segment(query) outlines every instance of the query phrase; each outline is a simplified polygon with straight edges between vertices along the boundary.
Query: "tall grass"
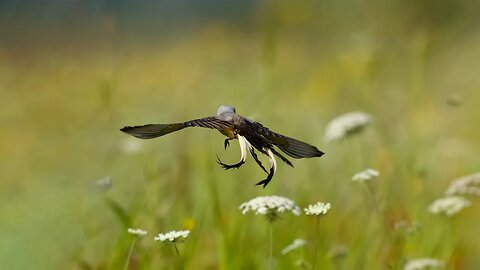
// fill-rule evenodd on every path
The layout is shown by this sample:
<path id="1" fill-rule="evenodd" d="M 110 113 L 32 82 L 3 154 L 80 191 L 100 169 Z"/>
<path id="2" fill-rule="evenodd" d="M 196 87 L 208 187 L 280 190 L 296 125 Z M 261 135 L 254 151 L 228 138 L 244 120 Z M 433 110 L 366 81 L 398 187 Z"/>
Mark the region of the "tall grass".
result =
<path id="1" fill-rule="evenodd" d="M 184 269 L 264 269 L 270 243 L 268 227 L 263 220 L 241 215 L 238 206 L 252 197 L 276 194 L 290 198 L 303 208 L 315 201 L 330 201 L 334 210 L 319 223 L 305 216 L 284 216 L 275 225 L 272 252 L 276 269 L 296 269 L 297 256 L 281 255 L 279 251 L 298 237 L 307 240 L 299 255 L 308 269 L 315 257 L 317 269 L 402 269 L 407 261 L 418 258 L 437 258 L 449 269 L 475 269 L 480 263 L 477 237 L 478 201 L 470 196 L 472 205 L 451 217 L 429 213 L 428 206 L 443 195 L 452 179 L 479 171 L 480 99 L 479 63 L 480 31 L 474 2 L 389 1 L 367 6 L 359 2 L 267 3 L 244 6 L 237 3 L 218 4 L 219 10 L 237 14 L 232 20 L 219 14 L 199 15 L 208 12 L 197 6 L 165 4 L 132 6 L 128 4 L 92 11 L 67 5 L 44 5 L 36 15 L 26 6 L 1 5 L 0 33 L 7 37 L 0 42 L 0 162 L 1 166 L 0 197 L 0 269 L 121 269 L 125 264 L 132 238 L 125 231 L 135 225 L 154 233 L 174 228 L 189 229 L 192 235 L 179 247 Z M 133 142 L 118 130 L 125 125 L 180 121 L 214 114 L 220 104 L 233 104 L 239 113 L 263 123 L 273 130 L 316 145 L 327 154 L 320 159 L 292 160 L 296 168 L 281 165 L 266 190 L 253 185 L 265 177 L 250 157 L 240 170 L 225 171 L 215 164 L 216 153 L 225 161 L 238 159 L 236 142 L 225 152 L 222 135 L 210 130 L 190 129 L 157 140 Z M 137 242 L 128 263 L 128 269 L 169 269 L 177 265 L 174 249 L 155 243 L 150 235 Z M 336 116 L 351 111 L 365 111 L 372 117 L 370 125 L 347 140 L 325 143 L 323 137 L 326 124 Z M 370 195 L 350 177 L 368 166 L 379 170 L 382 176 L 372 182 Z M 96 189 L 93 182 L 108 175 L 112 180 L 112 189 L 105 191 Z M 318 240 L 322 248 L 312 246 Z"/>

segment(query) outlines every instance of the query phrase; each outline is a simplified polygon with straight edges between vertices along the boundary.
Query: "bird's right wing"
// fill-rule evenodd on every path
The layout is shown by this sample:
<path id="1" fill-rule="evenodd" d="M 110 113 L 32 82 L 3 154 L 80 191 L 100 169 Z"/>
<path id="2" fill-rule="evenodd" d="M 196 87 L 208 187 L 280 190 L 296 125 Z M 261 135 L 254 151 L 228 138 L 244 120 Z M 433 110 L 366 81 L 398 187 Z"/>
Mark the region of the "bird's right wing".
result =
<path id="1" fill-rule="evenodd" d="M 143 139 L 149 139 L 158 137 L 189 127 L 199 127 L 217 129 L 221 130 L 222 129 L 231 128 L 233 125 L 229 122 L 218 119 L 214 117 L 208 117 L 204 118 L 187 121 L 182 123 L 160 124 L 151 124 L 140 126 L 127 126 L 121 129 L 121 131 L 138 138 Z"/>
<path id="2" fill-rule="evenodd" d="M 159 137 L 170 133 L 176 131 L 180 130 L 186 127 L 184 123 L 173 123 L 171 124 L 149 124 L 141 126 L 127 126 L 121 129 L 121 131 L 138 138 L 143 139 L 149 139 Z"/>

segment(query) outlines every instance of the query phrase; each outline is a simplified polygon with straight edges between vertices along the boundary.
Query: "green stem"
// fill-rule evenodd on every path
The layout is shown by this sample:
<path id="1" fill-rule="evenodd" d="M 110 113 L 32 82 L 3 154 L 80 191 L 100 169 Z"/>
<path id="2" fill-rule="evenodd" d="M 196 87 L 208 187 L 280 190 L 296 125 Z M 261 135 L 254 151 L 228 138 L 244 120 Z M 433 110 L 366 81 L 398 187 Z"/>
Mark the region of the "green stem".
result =
<path id="1" fill-rule="evenodd" d="M 129 251 L 127 257 L 125 264 L 123 269 L 126 270 L 128 269 L 129 264 L 130 260 L 133 250 L 134 246 L 136 242 L 137 238 L 135 237 L 132 241 L 130 245 Z"/>
<path id="2" fill-rule="evenodd" d="M 269 234 L 270 239 L 270 243 L 269 258 L 269 269 L 272 270 L 273 268 L 273 222 L 270 222 L 270 236 Z"/>
<path id="3" fill-rule="evenodd" d="M 317 255 L 319 242 L 319 218 L 317 215 L 316 219 L 315 232 L 315 238 L 314 253 L 312 263 L 312 269 L 315 269 Z"/>
<path id="4" fill-rule="evenodd" d="M 173 243 L 173 246 L 178 257 L 180 258 L 180 253 L 178 248 L 175 243 L 174 245 Z"/>
<path id="5" fill-rule="evenodd" d="M 185 269 L 184 262 L 183 262 L 181 257 L 180 254 L 179 250 L 176 244 L 173 244 L 174 249 L 178 259 L 175 264 L 175 269 L 181 269 L 181 270 Z"/>

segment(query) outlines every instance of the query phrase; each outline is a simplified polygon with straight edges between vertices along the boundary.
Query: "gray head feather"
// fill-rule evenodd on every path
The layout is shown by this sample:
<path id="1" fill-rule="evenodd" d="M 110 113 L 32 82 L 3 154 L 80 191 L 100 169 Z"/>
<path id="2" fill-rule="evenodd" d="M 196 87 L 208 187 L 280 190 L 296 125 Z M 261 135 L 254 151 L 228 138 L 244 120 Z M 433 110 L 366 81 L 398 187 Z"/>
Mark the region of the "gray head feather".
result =
<path id="1" fill-rule="evenodd" d="M 217 111 L 217 115 L 220 115 L 226 113 L 236 113 L 236 111 L 235 107 L 226 105 L 221 105 L 218 109 Z"/>

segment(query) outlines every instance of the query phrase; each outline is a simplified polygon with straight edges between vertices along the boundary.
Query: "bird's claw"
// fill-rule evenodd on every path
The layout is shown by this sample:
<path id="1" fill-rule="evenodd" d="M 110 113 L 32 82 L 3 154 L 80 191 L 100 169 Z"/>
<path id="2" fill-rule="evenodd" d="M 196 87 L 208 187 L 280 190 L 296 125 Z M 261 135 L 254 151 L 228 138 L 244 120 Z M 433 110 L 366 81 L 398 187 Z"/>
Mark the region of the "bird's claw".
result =
<path id="1" fill-rule="evenodd" d="M 245 161 L 241 161 L 235 164 L 231 165 L 223 163 L 217 155 L 217 163 L 221 165 L 221 167 L 225 169 L 226 170 L 232 169 L 233 168 L 237 169 L 245 163 Z"/>
<path id="2" fill-rule="evenodd" d="M 226 150 L 230 145 L 229 140 L 231 140 L 227 138 L 227 139 L 224 140 L 224 149 Z"/>
<path id="3" fill-rule="evenodd" d="M 270 168 L 270 172 L 267 177 L 267 178 L 257 183 L 256 185 L 263 185 L 263 188 L 265 188 L 269 183 L 272 179 L 274 174 L 274 172 L 273 168 Z"/>
<path id="4" fill-rule="evenodd" d="M 255 185 L 258 185 L 256 186 L 263 185 L 263 188 L 265 188 L 268 184 L 270 181 L 271 180 L 266 179 L 264 180 L 263 180 L 259 182 Z"/>

